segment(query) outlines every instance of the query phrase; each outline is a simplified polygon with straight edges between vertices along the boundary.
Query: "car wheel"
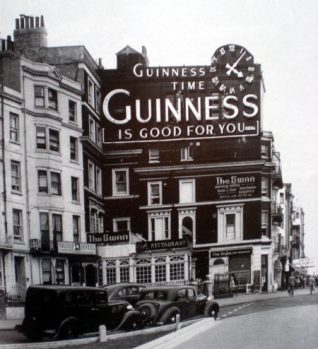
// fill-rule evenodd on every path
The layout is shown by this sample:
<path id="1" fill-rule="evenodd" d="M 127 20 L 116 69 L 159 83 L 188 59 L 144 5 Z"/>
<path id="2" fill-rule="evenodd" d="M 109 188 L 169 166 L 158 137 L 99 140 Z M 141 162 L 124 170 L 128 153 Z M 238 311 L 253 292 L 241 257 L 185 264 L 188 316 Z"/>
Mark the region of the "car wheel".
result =
<path id="1" fill-rule="evenodd" d="M 137 310 L 141 313 L 144 318 L 144 322 L 147 323 L 151 322 L 151 321 L 154 317 L 156 312 L 155 308 L 153 304 L 142 304 Z"/>
<path id="2" fill-rule="evenodd" d="M 65 322 L 67 323 L 63 324 L 59 332 L 58 337 L 58 338 L 65 339 L 75 338 L 79 336 L 79 329 L 77 324 L 75 321 L 71 321 L 69 322 Z"/>
<path id="3" fill-rule="evenodd" d="M 171 312 L 166 318 L 164 322 L 164 324 L 172 324 L 176 323 L 177 319 L 177 315 L 180 314 L 179 312 L 175 310 L 176 311 Z"/>
<path id="4" fill-rule="evenodd" d="M 205 316 L 209 317 L 213 317 L 216 320 L 218 316 L 219 308 L 218 304 L 214 303 L 213 303 L 209 305 L 208 305 L 205 310 Z"/>

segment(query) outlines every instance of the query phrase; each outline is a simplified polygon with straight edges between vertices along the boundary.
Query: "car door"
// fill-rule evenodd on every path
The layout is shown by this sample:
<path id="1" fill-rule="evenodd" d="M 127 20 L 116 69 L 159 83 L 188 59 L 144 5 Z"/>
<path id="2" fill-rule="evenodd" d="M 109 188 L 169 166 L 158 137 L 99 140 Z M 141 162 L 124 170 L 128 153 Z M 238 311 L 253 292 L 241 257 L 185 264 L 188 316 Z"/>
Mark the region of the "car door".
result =
<path id="1" fill-rule="evenodd" d="M 187 309 L 186 311 L 187 317 L 192 317 L 196 315 L 197 315 L 197 305 L 196 294 L 195 290 L 191 288 L 187 288 Z"/>
<path id="2" fill-rule="evenodd" d="M 181 313 L 181 319 L 187 318 L 188 317 L 187 312 L 188 312 L 187 309 L 188 303 L 187 292 L 186 288 L 180 288 L 177 293 L 176 295 L 175 304 L 179 309 Z"/>

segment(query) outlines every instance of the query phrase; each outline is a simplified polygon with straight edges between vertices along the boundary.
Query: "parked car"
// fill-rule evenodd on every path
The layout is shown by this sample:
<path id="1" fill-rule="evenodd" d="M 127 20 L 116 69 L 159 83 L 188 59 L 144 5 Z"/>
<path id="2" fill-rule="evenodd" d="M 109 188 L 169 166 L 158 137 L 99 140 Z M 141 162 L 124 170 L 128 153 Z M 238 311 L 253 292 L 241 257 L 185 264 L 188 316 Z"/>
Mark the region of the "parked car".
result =
<path id="1" fill-rule="evenodd" d="M 167 324 L 175 322 L 177 314 L 180 314 L 181 320 L 201 314 L 214 317 L 216 320 L 219 310 L 219 306 L 216 302 L 208 300 L 206 296 L 202 294 L 198 295 L 195 287 L 189 286 L 162 286 L 143 289 L 141 292 L 141 296 L 140 301 L 137 302 L 136 309 L 145 316 L 145 320 L 146 324 Z"/>
<path id="2" fill-rule="evenodd" d="M 143 323 L 141 314 L 137 311 L 125 300 L 109 300 L 105 289 L 92 287 L 54 286 L 30 286 L 27 291 L 25 305 L 25 317 L 21 326 L 17 326 L 17 330 L 31 339 L 40 339 L 45 336 L 59 338 L 65 338 L 76 337 L 81 333 L 97 331 L 100 324 L 105 324 L 108 329 L 112 330 L 124 328 L 133 328 Z"/>
<path id="3" fill-rule="evenodd" d="M 108 294 L 108 299 L 110 300 L 114 300 L 119 299 L 128 301 L 133 307 L 140 298 L 141 290 L 145 288 L 145 285 L 140 284 L 136 283 L 118 283 L 120 284 L 106 285 L 101 286 L 106 289 Z"/>

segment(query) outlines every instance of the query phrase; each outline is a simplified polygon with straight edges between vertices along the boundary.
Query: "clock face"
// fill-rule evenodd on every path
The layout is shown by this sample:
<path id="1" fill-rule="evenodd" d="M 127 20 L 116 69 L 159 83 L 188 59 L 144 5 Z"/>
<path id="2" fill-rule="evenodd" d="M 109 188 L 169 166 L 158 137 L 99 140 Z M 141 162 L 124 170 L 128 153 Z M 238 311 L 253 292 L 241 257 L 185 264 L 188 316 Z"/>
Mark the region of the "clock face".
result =
<path id="1" fill-rule="evenodd" d="M 212 84 L 221 92 L 233 94 L 245 91 L 254 80 L 255 67 L 253 57 L 244 47 L 232 44 L 228 44 L 217 49 L 212 58 L 210 70 L 212 78 Z"/>

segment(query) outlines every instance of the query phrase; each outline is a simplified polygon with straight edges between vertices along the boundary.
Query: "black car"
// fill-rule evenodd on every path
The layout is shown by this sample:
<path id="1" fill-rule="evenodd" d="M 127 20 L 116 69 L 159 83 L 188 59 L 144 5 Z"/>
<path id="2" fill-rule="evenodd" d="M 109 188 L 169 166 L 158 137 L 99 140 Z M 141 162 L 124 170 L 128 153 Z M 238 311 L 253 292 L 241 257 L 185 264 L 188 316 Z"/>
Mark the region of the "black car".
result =
<path id="1" fill-rule="evenodd" d="M 27 291 L 25 305 L 25 317 L 21 326 L 17 326 L 17 330 L 31 339 L 40 339 L 45 336 L 50 337 L 63 338 L 76 337 L 81 333 L 97 331 L 100 325 L 104 324 L 108 329 L 113 330 L 123 328 L 134 328 L 143 323 L 141 314 L 132 307 L 127 301 L 121 300 L 109 300 L 105 289 L 92 287 L 54 286 L 30 286 Z"/>
<path id="2" fill-rule="evenodd" d="M 216 320 L 219 310 L 219 306 L 216 302 L 208 300 L 206 296 L 202 294 L 198 295 L 195 287 L 189 286 L 164 286 L 158 287 L 147 288 L 141 291 L 141 296 L 140 301 L 137 302 L 136 306 L 136 310 L 139 310 L 145 317 L 145 322 L 148 324 L 167 324 L 175 322 L 177 314 L 180 314 L 181 320 L 201 314 L 214 317 Z"/>
<path id="3" fill-rule="evenodd" d="M 144 285 L 137 283 L 117 283 L 119 284 L 105 285 L 101 286 L 107 290 L 109 300 L 114 300 L 119 299 L 128 301 L 128 302 L 134 306 L 136 303 L 140 298 L 141 290 L 145 288 L 145 285 Z"/>

